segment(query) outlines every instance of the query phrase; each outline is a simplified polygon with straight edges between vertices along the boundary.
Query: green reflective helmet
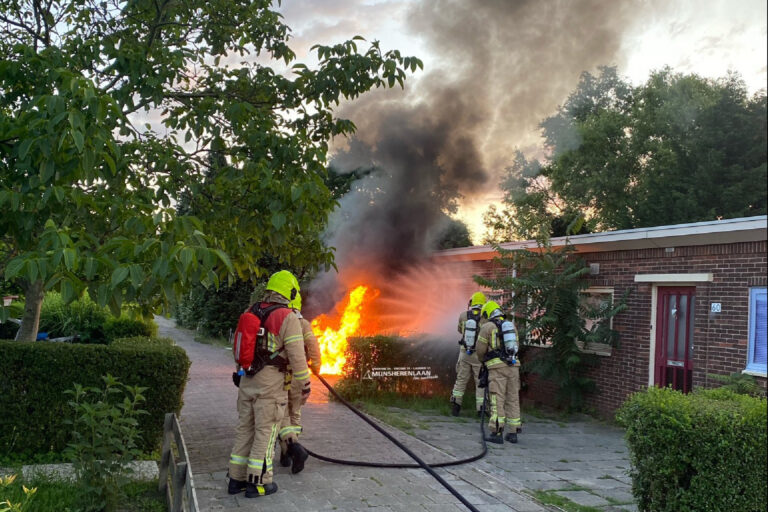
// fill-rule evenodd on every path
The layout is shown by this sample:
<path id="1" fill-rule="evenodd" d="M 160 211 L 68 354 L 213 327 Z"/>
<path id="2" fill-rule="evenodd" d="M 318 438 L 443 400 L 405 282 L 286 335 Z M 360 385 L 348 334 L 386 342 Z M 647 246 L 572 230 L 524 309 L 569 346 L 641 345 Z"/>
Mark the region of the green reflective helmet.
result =
<path id="1" fill-rule="evenodd" d="M 275 273 L 270 277 L 265 290 L 273 291 L 281 295 L 290 301 L 294 300 L 299 292 L 299 283 L 295 276 L 290 272 L 286 270 L 282 270 Z"/>
<path id="2" fill-rule="evenodd" d="M 503 312 L 500 305 L 494 301 L 488 301 L 482 308 L 481 313 L 482 317 L 490 319 L 498 316 L 502 316 Z"/>
<path id="3" fill-rule="evenodd" d="M 486 301 L 487 300 L 485 295 L 481 292 L 476 292 L 472 294 L 470 301 L 470 307 L 482 306 Z"/>
<path id="4" fill-rule="evenodd" d="M 289 307 L 297 311 L 301 311 L 302 305 L 302 298 L 300 293 L 296 293 L 296 295 L 294 299 L 288 304 Z"/>

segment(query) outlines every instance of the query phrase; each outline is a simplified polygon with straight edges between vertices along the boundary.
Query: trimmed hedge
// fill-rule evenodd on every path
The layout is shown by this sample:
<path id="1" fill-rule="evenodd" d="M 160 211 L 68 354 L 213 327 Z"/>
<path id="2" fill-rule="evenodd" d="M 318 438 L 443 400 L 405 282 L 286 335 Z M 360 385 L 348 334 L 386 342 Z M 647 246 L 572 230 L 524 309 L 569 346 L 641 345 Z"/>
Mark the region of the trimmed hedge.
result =
<path id="1" fill-rule="evenodd" d="M 436 350 L 434 340 L 410 339 L 379 335 L 370 337 L 349 337 L 346 353 L 346 362 L 343 369 L 344 377 L 338 384 L 346 393 L 345 397 L 354 399 L 383 393 L 394 392 L 402 395 L 423 396 L 449 396 L 455 380 L 455 366 L 458 355 L 458 344 L 454 350 Z M 370 371 L 375 368 L 413 368 L 426 367 L 438 378 L 426 379 L 417 379 L 407 376 L 391 376 L 370 378 Z"/>
<path id="2" fill-rule="evenodd" d="M 168 412 L 179 412 L 182 406 L 182 398 L 187 378 L 190 362 L 185 352 L 170 340 L 139 337 L 118 340 L 111 345 L 103 345 L 0 341 L 0 445 L 0 457 L 12 457 L 22 460 L 41 454 L 60 453 L 70 440 L 70 429 L 63 421 L 73 414 L 67 403 L 70 397 L 63 393 L 78 383 L 84 386 L 103 387 L 102 376 L 109 373 L 125 384 L 146 387 L 144 408 L 149 414 L 140 416 L 139 425 L 141 433 L 140 449 L 149 452 L 158 447 L 162 438 L 164 415 Z"/>
<path id="3" fill-rule="evenodd" d="M 768 472 L 766 468 L 767 448 L 767 415 L 766 400 L 737 394 L 724 389 L 703 390 L 687 395 L 668 389 L 651 388 L 631 396 L 618 411 L 617 419 L 626 429 L 632 464 L 633 493 L 641 511 L 763 511 L 767 510 Z"/>

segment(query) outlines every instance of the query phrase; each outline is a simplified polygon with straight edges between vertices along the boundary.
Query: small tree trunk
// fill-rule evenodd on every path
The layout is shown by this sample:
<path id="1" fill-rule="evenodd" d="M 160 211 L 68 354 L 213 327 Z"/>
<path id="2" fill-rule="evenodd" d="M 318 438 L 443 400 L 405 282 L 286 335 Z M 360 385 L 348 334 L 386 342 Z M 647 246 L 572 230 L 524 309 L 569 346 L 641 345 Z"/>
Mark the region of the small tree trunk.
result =
<path id="1" fill-rule="evenodd" d="M 28 284 L 24 287 L 25 299 L 25 307 L 22 321 L 15 338 L 18 341 L 35 341 L 38 333 L 41 309 L 44 293 L 44 286 L 43 281 L 39 280 Z"/>

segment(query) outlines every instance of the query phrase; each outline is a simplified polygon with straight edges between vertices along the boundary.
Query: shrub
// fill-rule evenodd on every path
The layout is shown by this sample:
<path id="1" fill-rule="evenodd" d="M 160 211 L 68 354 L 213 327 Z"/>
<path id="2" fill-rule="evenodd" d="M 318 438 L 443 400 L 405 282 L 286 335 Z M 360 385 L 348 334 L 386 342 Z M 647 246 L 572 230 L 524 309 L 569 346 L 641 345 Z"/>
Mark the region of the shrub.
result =
<path id="1" fill-rule="evenodd" d="M 633 491 L 640 510 L 660 512 L 673 511 L 719 511 L 724 510 L 765 511 L 768 475 L 765 462 L 768 455 L 766 427 L 766 400 L 737 394 L 725 389 L 703 390 L 687 395 L 668 389 L 651 388 L 646 391 L 634 394 L 619 409 L 616 419 L 628 429 L 626 435 L 631 454 Z"/>
<path id="2" fill-rule="evenodd" d="M 183 327 L 197 330 L 207 336 L 228 338 L 229 330 L 236 327 L 239 317 L 245 309 L 251 302 L 251 297 L 255 287 L 249 282 L 239 280 L 230 285 L 223 285 L 217 289 L 211 288 L 207 289 L 202 286 L 194 287 L 179 303 L 173 312 L 178 324 Z"/>
<path id="3" fill-rule="evenodd" d="M 106 343 L 104 328 L 110 314 L 103 308 L 94 302 L 86 295 L 66 305 L 58 292 L 46 292 L 41 308 L 39 332 L 48 332 L 50 337 L 60 337 L 78 335 L 80 343 Z"/>
<path id="4" fill-rule="evenodd" d="M 81 491 L 81 506 L 87 511 L 115 510 L 120 491 L 127 482 L 127 475 L 131 470 L 127 465 L 142 454 L 137 447 L 138 429 L 138 417 L 148 413 L 138 407 L 146 400 L 142 393 L 146 388 L 121 385 L 111 374 L 103 377 L 104 387 L 85 387 L 75 384 L 74 389 L 65 392 L 73 397 L 68 403 L 72 410 L 75 419 L 65 421 L 72 426 L 72 440 L 65 450 L 65 456 L 72 461 Z"/>
<path id="5" fill-rule="evenodd" d="M 111 341 L 120 338 L 139 336 L 148 337 L 156 336 L 158 328 L 156 323 L 152 320 L 146 321 L 138 319 L 134 319 L 124 316 L 118 318 L 112 317 L 107 319 L 103 328 L 104 336 L 107 341 Z"/>
<path id="6" fill-rule="evenodd" d="M 190 362 L 185 352 L 168 340 L 158 341 L 145 338 L 135 338 L 107 345 L 43 343 L 0 342 L 0 404 L 0 458 L 13 454 L 22 459 L 28 459 L 38 454 L 61 453 L 69 440 L 69 430 L 63 422 L 72 417 L 64 390 L 70 389 L 77 383 L 84 387 L 102 386 L 102 376 L 109 373 L 126 385 L 147 387 L 145 409 L 150 413 L 139 418 L 140 449 L 148 452 L 158 447 L 162 436 L 164 415 L 169 412 L 180 412 Z"/>
<path id="7" fill-rule="evenodd" d="M 354 399 L 372 396 L 377 394 L 393 392 L 406 395 L 430 396 L 437 395 L 449 396 L 455 376 L 455 364 L 458 353 L 458 346 L 448 354 L 426 350 L 431 346 L 428 340 L 407 339 L 380 335 L 371 337 L 357 337 L 349 339 L 346 354 L 346 361 L 343 370 L 345 376 L 339 383 L 339 388 L 346 398 Z M 386 368 L 390 369 L 427 367 L 438 378 L 426 379 L 416 379 L 410 376 L 383 376 L 371 378 L 371 371 L 376 368 Z"/>

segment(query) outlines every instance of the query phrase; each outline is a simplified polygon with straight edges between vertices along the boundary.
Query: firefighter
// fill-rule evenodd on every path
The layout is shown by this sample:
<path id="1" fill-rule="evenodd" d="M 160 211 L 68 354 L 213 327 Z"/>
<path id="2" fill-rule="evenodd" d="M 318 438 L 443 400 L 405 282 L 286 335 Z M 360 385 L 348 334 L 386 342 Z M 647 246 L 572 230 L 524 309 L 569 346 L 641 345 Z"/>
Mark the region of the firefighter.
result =
<path id="1" fill-rule="evenodd" d="M 278 436 L 281 448 L 280 464 L 284 467 L 291 466 L 291 470 L 294 474 L 301 471 L 308 456 L 306 449 L 298 442 L 298 438 L 303 429 L 301 422 L 301 408 L 306 402 L 309 394 L 304 394 L 305 389 L 302 381 L 293 380 L 288 391 L 288 405 L 284 414 Z M 321 365 L 321 354 L 319 344 L 312 330 L 310 322 L 301 315 L 301 294 L 299 293 L 289 305 L 300 320 L 303 333 L 303 341 L 307 362 L 314 373 L 319 373 Z"/>
<path id="2" fill-rule="evenodd" d="M 283 418 L 287 402 L 284 376 L 289 364 L 293 371 L 292 378 L 301 383 L 302 394 L 308 397 L 310 390 L 309 372 L 304 352 L 303 335 L 299 318 L 287 305 L 295 298 L 299 291 L 298 281 L 290 272 L 282 270 L 269 277 L 261 307 L 266 308 L 272 305 L 285 305 L 271 312 L 264 322 L 265 335 L 261 336 L 256 353 L 266 364 L 254 373 L 246 372 L 239 385 L 237 405 L 239 418 L 229 465 L 229 495 L 245 491 L 246 499 L 272 494 L 277 491 L 277 484 L 273 482 L 272 458 L 280 423 Z"/>
<path id="3" fill-rule="evenodd" d="M 504 439 L 512 443 L 518 442 L 517 435 L 522 426 L 520 415 L 519 395 L 520 381 L 519 376 L 520 362 L 517 358 L 518 347 L 516 330 L 512 321 L 508 319 L 499 305 L 493 301 L 489 301 L 482 307 L 482 315 L 487 321 L 479 332 L 477 346 L 477 355 L 488 371 L 490 410 L 489 424 L 490 436 L 485 440 L 502 445 Z M 505 425 L 508 433 L 503 437 Z"/>
<path id="4" fill-rule="evenodd" d="M 485 295 L 481 292 L 477 292 L 472 295 L 468 305 L 468 310 L 461 313 L 458 324 L 458 331 L 461 335 L 459 356 L 456 365 L 457 376 L 450 400 L 452 407 L 451 413 L 454 417 L 459 415 L 464 392 L 471 375 L 474 377 L 477 413 L 480 417 L 484 396 L 483 390 L 477 386 L 481 363 L 475 352 L 478 332 L 485 321 L 481 315 L 481 309 L 486 300 Z"/>

